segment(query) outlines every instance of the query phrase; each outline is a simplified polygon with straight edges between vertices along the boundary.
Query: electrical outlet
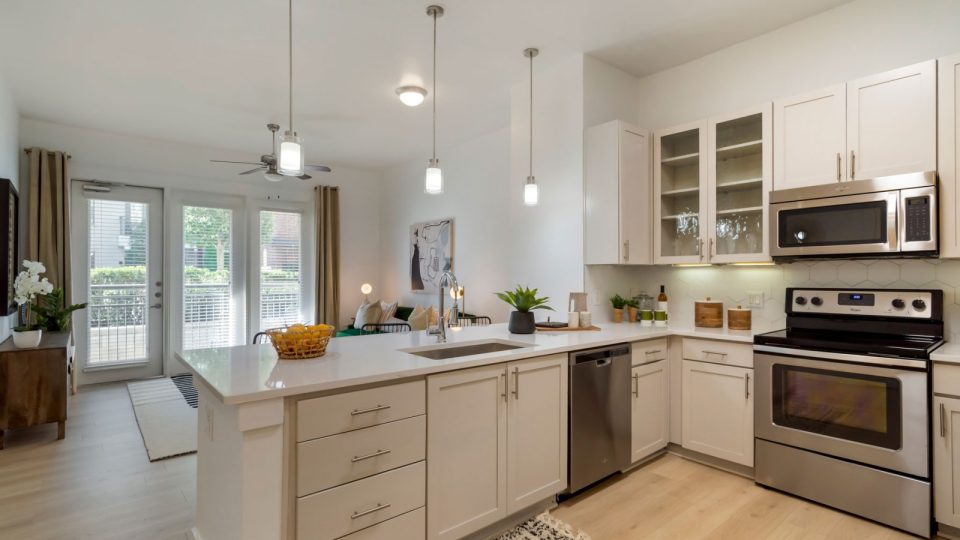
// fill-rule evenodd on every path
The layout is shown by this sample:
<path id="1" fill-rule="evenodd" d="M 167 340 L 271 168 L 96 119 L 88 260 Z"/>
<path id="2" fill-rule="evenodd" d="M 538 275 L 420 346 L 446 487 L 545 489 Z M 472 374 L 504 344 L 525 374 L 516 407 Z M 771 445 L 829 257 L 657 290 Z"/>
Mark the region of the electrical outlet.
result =
<path id="1" fill-rule="evenodd" d="M 762 308 L 764 303 L 764 293 L 761 291 L 746 291 L 747 299 L 747 303 L 748 307 L 753 308 Z"/>

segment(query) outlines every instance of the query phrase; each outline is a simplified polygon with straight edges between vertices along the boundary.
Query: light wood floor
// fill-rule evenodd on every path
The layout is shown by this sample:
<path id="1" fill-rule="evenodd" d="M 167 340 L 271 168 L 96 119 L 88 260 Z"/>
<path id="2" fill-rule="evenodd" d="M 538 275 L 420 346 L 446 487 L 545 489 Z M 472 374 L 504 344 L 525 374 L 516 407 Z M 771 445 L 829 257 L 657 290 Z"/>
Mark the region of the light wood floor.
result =
<path id="1" fill-rule="evenodd" d="M 916 538 L 886 527 L 793 497 L 757 486 L 750 480 L 669 454 L 630 473 L 616 477 L 563 503 L 551 512 L 558 518 L 586 532 L 595 540 L 658 539 L 791 539 L 883 540 Z"/>

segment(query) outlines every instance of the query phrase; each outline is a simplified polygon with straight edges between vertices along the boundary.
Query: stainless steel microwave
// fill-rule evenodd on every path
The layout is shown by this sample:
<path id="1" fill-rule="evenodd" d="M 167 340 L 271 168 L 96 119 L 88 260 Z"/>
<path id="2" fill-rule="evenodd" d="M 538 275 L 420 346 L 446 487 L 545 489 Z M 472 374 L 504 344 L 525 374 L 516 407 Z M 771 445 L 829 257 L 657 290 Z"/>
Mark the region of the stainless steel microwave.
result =
<path id="1" fill-rule="evenodd" d="M 934 256 L 938 255 L 938 219 L 937 178 L 935 172 L 924 172 L 770 192 L 770 252 L 774 259 L 868 257 L 911 257 Z"/>

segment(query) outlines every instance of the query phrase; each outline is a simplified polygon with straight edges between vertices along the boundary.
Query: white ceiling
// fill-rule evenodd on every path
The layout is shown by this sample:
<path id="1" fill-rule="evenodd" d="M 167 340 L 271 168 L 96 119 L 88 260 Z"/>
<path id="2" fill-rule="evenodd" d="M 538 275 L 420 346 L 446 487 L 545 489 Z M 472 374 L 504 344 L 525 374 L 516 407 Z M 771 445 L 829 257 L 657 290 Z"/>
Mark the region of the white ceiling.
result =
<path id="1" fill-rule="evenodd" d="M 270 149 L 265 123 L 276 121 L 286 128 L 286 2 L 282 0 L 0 0 L 0 72 L 25 116 L 84 127 L 251 152 L 251 159 Z M 539 66 L 549 65 L 550 59 L 584 51 L 639 76 L 693 59 L 843 3 L 848 0 L 444 0 L 447 15 L 439 20 L 439 146 L 463 141 L 508 125 L 510 86 L 526 77 L 525 46 L 540 46 Z M 308 161 L 376 167 L 429 155 L 430 101 L 417 108 L 406 108 L 395 98 L 394 89 L 402 84 L 429 83 L 431 28 L 424 0 L 295 0 L 295 126 L 306 141 Z"/>

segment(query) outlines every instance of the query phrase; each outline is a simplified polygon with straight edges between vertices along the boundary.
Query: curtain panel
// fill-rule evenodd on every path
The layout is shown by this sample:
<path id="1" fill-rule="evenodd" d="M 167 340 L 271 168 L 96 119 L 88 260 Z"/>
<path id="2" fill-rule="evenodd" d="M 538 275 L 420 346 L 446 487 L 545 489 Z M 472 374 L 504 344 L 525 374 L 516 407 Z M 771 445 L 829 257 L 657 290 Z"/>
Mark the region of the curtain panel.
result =
<path id="1" fill-rule="evenodd" d="M 317 224 L 316 245 L 316 322 L 329 324 L 339 328 L 340 283 L 340 228 L 339 187 L 319 186 L 315 188 L 315 199 Z"/>
<path id="2" fill-rule="evenodd" d="M 25 149 L 29 157 L 27 232 L 26 260 L 38 260 L 46 266 L 46 276 L 53 285 L 64 290 L 66 305 L 72 303 L 70 256 L 70 183 L 69 164 L 70 156 L 61 151 L 50 151 L 37 147 Z"/>

